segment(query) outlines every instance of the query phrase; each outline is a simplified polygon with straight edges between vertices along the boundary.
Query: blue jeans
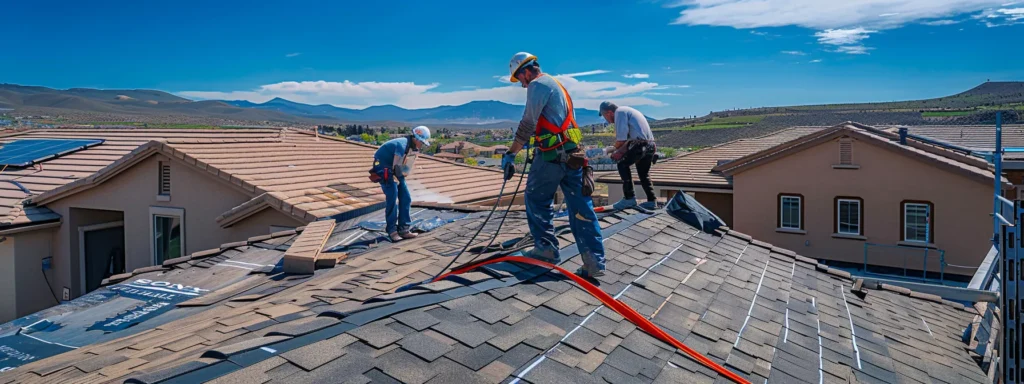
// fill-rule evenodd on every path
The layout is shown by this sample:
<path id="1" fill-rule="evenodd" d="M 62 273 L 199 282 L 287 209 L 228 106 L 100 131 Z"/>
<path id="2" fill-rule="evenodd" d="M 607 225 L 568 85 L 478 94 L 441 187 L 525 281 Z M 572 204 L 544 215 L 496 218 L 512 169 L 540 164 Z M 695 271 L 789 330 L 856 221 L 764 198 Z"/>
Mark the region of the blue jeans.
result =
<path id="1" fill-rule="evenodd" d="M 573 170 L 563 163 L 551 163 L 539 158 L 534 159 L 528 176 L 525 200 L 529 227 L 535 243 L 535 251 L 547 255 L 558 255 L 558 240 L 554 233 L 553 218 L 554 214 L 552 206 L 557 187 L 561 187 L 568 208 L 570 229 L 578 246 L 585 267 L 589 270 L 605 270 L 605 261 L 603 243 L 601 231 L 591 198 L 582 195 L 582 170 Z"/>
<path id="2" fill-rule="evenodd" d="M 394 176 L 388 180 L 381 183 L 382 190 L 385 195 L 386 201 L 385 217 L 386 221 L 386 232 L 389 234 L 398 231 L 408 231 L 411 223 L 410 213 L 411 205 L 411 195 L 404 179 L 400 179 L 396 182 Z"/>

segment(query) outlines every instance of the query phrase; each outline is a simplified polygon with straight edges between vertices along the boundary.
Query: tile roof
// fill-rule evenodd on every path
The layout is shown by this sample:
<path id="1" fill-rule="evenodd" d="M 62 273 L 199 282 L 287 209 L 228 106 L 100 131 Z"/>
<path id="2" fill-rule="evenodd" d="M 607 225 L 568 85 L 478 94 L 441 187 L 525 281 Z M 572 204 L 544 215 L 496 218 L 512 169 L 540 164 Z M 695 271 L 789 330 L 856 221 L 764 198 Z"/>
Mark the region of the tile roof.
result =
<path id="1" fill-rule="evenodd" d="M 968 176 L 987 184 L 992 182 L 994 173 L 983 160 L 971 157 L 931 145 L 908 141 L 908 145 L 901 145 L 894 134 L 854 123 L 848 123 L 839 125 L 798 138 L 714 167 L 714 171 L 730 176 L 750 168 L 755 167 L 778 158 L 842 136 L 852 136 L 871 144 L 919 159 L 942 168 Z M 1008 190 L 1014 187 L 1004 178 Z"/>
<path id="2" fill-rule="evenodd" d="M 249 277 L 259 283 L 255 288 L 239 283 L 199 297 L 189 316 L 29 364 L 0 375 L 0 383 L 36 381 L 127 382 L 279 382 L 298 383 L 331 381 L 429 383 L 499 383 L 518 377 L 527 382 L 722 382 L 715 373 L 643 332 L 556 272 L 504 263 L 397 293 L 397 288 L 432 277 L 451 259 L 443 255 L 461 248 L 485 215 L 475 214 L 415 239 L 381 246 L 346 259 L 332 269 L 319 269 L 313 276 L 283 275 Z M 608 251 L 608 274 L 600 279 L 600 288 L 631 306 L 687 345 L 753 382 L 909 382 L 982 383 L 986 378 L 959 337 L 975 315 L 974 308 L 897 289 L 853 289 L 849 274 L 736 232 L 702 233 L 664 213 L 627 215 L 620 213 L 601 217 Z M 497 243 L 510 244 L 528 233 L 522 213 L 511 213 Z M 564 267 L 571 269 L 580 264 L 570 236 L 562 231 Z"/>
<path id="3" fill-rule="evenodd" d="M 103 144 L 41 163 L 43 167 L 8 170 L 0 175 L 0 180 L 17 181 L 33 195 L 32 202 L 39 206 L 95 185 L 154 153 L 159 152 L 223 179 L 250 195 L 254 199 L 222 214 L 221 223 L 238 221 L 237 215 L 251 214 L 260 209 L 271 207 L 306 221 L 375 208 L 383 202 L 378 186 L 366 179 L 376 147 L 334 138 L 316 136 L 311 133 L 289 129 L 163 130 L 123 129 L 88 130 L 82 129 L 52 129 L 26 132 L 2 138 L 7 142 L 23 138 L 98 138 L 106 140 Z M 422 156 L 408 182 L 415 201 L 443 203 L 465 203 L 497 196 L 502 175 L 500 171 Z M 6 213 L 17 213 L 14 203 L 19 196 L 8 198 L 9 202 L 0 197 L 0 209 L 11 206 Z M 26 212 L 9 221 L 30 221 L 36 213 Z M 0 184 L 0 196 L 17 195 L 12 192 L 3 193 L 8 186 Z"/>
<path id="4" fill-rule="evenodd" d="M 964 126 L 907 126 L 909 134 L 926 137 L 973 150 L 992 152 L 995 147 L 995 125 L 966 125 Z M 1024 147 L 1024 125 L 1003 125 L 1002 130 L 1002 139 L 1004 147 Z M 885 127 L 889 132 L 897 133 L 899 127 Z"/>
<path id="5" fill-rule="evenodd" d="M 437 158 L 450 159 L 463 159 L 464 157 L 463 155 L 446 152 L 440 152 L 432 155 L 430 155 Z"/>
<path id="6" fill-rule="evenodd" d="M 824 129 L 827 127 L 793 127 L 764 136 L 734 141 L 688 153 L 654 165 L 651 170 L 650 176 L 653 183 L 660 186 L 683 186 L 731 189 L 731 182 L 723 175 L 711 170 L 722 161 L 730 161 L 798 138 Z M 597 178 L 598 182 L 622 184 L 616 173 Z"/>

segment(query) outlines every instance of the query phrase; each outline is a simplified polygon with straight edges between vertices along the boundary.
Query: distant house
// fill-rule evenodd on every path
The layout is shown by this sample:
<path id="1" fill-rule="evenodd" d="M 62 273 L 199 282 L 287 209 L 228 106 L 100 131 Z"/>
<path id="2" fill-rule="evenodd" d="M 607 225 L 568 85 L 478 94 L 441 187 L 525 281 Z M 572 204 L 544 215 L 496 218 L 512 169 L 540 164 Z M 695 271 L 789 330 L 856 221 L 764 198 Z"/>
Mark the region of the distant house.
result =
<path id="1" fill-rule="evenodd" d="M 434 157 L 449 160 L 457 162 L 464 162 L 464 156 L 458 154 L 446 152 L 440 152 L 432 156 Z"/>
<path id="2" fill-rule="evenodd" d="M 509 147 L 504 145 L 498 145 L 491 147 L 491 148 L 494 155 L 504 155 L 509 149 Z"/>
<path id="3" fill-rule="evenodd" d="M 688 193 L 717 214 L 731 227 L 763 240 L 819 259 L 859 266 L 864 265 L 919 271 L 944 272 L 947 277 L 972 275 L 991 246 L 993 174 L 985 161 L 930 144 L 910 139 L 901 144 L 898 134 L 872 127 L 849 123 L 828 128 L 810 127 L 793 128 L 759 138 L 745 139 L 690 153 L 656 165 L 651 171 L 658 193 L 667 198 L 680 191 Z M 611 184 L 609 192 L 611 202 L 621 198 L 621 188 Z M 1015 187 L 1005 177 L 1001 193 L 1011 196 Z M 617 175 L 606 175 L 597 181 L 620 185 Z"/>

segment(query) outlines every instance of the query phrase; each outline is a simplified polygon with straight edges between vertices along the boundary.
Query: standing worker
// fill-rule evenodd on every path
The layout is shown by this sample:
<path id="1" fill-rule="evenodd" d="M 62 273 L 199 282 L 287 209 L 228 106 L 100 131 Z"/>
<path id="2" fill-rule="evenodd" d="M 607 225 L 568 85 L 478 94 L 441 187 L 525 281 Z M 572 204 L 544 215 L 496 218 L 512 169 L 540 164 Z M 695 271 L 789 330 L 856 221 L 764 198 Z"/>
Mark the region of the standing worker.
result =
<path id="1" fill-rule="evenodd" d="M 647 201 L 639 206 L 642 208 L 652 210 L 657 208 L 657 203 L 649 173 L 656 153 L 655 141 L 647 120 L 643 114 L 635 109 L 627 106 L 619 107 L 608 100 L 600 104 L 599 113 L 609 124 L 614 124 L 616 140 L 611 158 L 616 161 L 619 174 L 622 181 L 623 198 L 612 206 L 615 210 L 620 210 L 637 206 L 635 195 L 635 190 L 630 167 L 635 165 L 641 185 L 646 195 Z"/>
<path id="2" fill-rule="evenodd" d="M 412 131 L 411 135 L 390 140 L 381 145 L 374 155 L 374 164 L 371 170 L 371 180 L 380 183 L 386 199 L 386 231 L 393 242 L 418 237 L 411 230 L 410 210 L 411 206 L 411 195 L 405 179 L 413 170 L 413 166 L 419 152 L 424 146 L 429 146 L 430 132 L 426 126 L 416 126 Z"/>
<path id="3" fill-rule="evenodd" d="M 506 170 L 513 166 L 512 172 L 506 172 L 506 177 L 510 178 L 513 172 L 515 155 L 533 138 L 537 147 L 536 158 L 532 160 L 525 195 L 528 224 L 534 240 L 534 249 L 524 254 L 529 257 L 553 263 L 559 262 L 559 249 L 552 222 L 554 214 L 552 206 L 556 190 L 561 187 L 569 213 L 570 228 L 582 256 L 583 266 L 575 272 L 583 278 L 596 278 L 604 275 L 605 261 L 601 230 L 589 193 L 584 193 L 584 169 L 586 158 L 580 145 L 582 134 L 575 121 L 572 101 L 564 87 L 553 77 L 542 73 L 536 56 L 521 51 L 512 57 L 509 66 L 511 83 L 520 83 L 527 91 L 527 100 L 524 114 L 516 132 L 513 143 L 502 159 L 502 168 Z"/>

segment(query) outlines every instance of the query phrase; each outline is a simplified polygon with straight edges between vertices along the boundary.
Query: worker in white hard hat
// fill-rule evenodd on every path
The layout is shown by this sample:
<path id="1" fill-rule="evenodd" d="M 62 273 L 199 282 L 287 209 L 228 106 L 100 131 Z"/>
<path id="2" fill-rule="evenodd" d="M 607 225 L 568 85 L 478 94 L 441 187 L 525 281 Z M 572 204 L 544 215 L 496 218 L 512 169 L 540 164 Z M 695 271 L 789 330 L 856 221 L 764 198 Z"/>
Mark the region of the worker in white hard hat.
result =
<path id="1" fill-rule="evenodd" d="M 559 262 L 558 238 L 554 235 L 552 202 L 557 189 L 561 187 L 567 208 L 570 227 L 582 257 L 583 265 L 576 273 L 584 278 L 596 278 L 604 275 L 605 265 L 604 251 L 601 231 L 589 192 L 592 192 L 592 174 L 581 146 L 582 133 L 575 121 L 572 101 L 566 89 L 553 77 L 542 73 L 536 56 L 526 52 L 520 52 L 513 56 L 509 64 L 510 80 L 527 88 L 527 98 L 524 115 L 516 132 L 513 144 L 503 158 L 502 169 L 513 167 L 515 156 L 532 138 L 537 146 L 528 177 L 525 199 L 528 223 L 534 242 L 534 248 L 524 255 L 549 262 Z M 585 183 L 587 175 L 591 180 Z"/>
<path id="2" fill-rule="evenodd" d="M 426 126 L 418 126 L 412 129 L 411 135 L 390 140 L 381 145 L 375 153 L 370 179 L 381 184 L 386 204 L 385 210 L 386 232 L 393 242 L 418 236 L 411 231 L 411 223 L 410 212 L 412 199 L 405 178 L 412 173 L 417 155 L 424 147 L 429 146 L 430 132 Z"/>

